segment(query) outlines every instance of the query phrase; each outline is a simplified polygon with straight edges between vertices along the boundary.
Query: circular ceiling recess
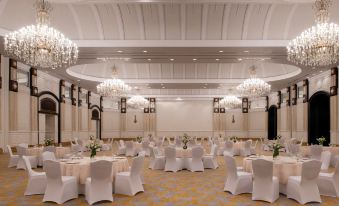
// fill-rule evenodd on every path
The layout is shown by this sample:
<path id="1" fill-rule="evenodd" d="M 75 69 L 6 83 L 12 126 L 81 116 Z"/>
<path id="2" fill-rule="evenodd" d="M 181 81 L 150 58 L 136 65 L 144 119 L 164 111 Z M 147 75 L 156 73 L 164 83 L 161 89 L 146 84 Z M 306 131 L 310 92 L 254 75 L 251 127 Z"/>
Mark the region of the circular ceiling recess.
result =
<path id="1" fill-rule="evenodd" d="M 225 80 L 225 82 L 234 83 L 240 83 L 245 79 L 249 78 L 249 68 L 254 64 L 244 63 L 208 63 L 204 64 L 202 63 L 196 64 L 192 63 L 182 64 L 161 63 L 157 64 L 153 63 L 148 64 L 146 63 L 98 63 L 94 64 L 87 64 L 74 66 L 67 69 L 67 73 L 75 78 L 80 79 L 97 82 L 101 82 L 111 77 L 112 68 L 115 64 L 118 72 L 118 78 L 131 81 L 139 79 L 148 80 L 146 79 L 155 80 L 155 79 L 162 80 L 175 80 L 177 79 L 181 81 L 185 80 L 214 79 Z M 301 73 L 301 69 L 293 65 L 273 63 L 255 63 L 256 68 L 257 77 L 261 78 L 267 82 L 270 82 L 287 79 L 291 78 Z"/>

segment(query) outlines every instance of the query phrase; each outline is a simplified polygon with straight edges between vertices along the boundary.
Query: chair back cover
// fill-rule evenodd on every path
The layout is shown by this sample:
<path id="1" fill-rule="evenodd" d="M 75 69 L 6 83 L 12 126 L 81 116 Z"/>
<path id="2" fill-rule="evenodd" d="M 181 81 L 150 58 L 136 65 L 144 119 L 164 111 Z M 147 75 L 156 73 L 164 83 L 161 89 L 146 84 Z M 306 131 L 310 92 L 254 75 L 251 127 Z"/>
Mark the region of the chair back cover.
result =
<path id="1" fill-rule="evenodd" d="M 233 149 L 233 145 L 234 145 L 233 141 L 229 141 L 229 140 L 225 142 L 225 150 L 227 151 L 231 151 Z"/>
<path id="2" fill-rule="evenodd" d="M 254 180 L 258 179 L 256 180 L 262 181 L 268 184 L 271 184 L 273 180 L 272 181 L 273 173 L 273 162 L 271 161 L 266 160 L 262 159 L 257 159 L 252 161 L 252 165 Z"/>
<path id="3" fill-rule="evenodd" d="M 318 176 L 320 172 L 321 168 L 321 162 L 318 160 L 309 160 L 311 161 L 304 162 L 302 165 L 301 178 L 301 182 L 312 180 L 316 179 Z"/>
<path id="4" fill-rule="evenodd" d="M 176 149 L 172 147 L 166 147 L 164 152 L 165 154 L 165 159 L 175 159 L 176 157 Z"/>
<path id="5" fill-rule="evenodd" d="M 143 168 L 144 156 L 136 156 L 138 157 L 134 157 L 133 160 L 131 168 L 131 173 L 130 173 L 132 177 L 135 176 L 137 176 L 141 174 Z"/>
<path id="6" fill-rule="evenodd" d="M 27 171 L 28 171 L 29 176 L 32 176 L 34 172 L 33 172 L 29 158 L 26 156 L 24 156 L 22 157 Z"/>
<path id="7" fill-rule="evenodd" d="M 124 147 L 125 145 L 124 140 L 120 140 L 119 142 L 121 147 Z"/>
<path id="8" fill-rule="evenodd" d="M 54 153 L 49 151 L 46 151 L 42 153 L 42 158 L 43 162 L 47 160 L 56 160 L 55 154 Z"/>
<path id="9" fill-rule="evenodd" d="M 127 141 L 125 145 L 126 145 L 126 149 L 133 149 L 133 142 L 131 141 Z"/>
<path id="10" fill-rule="evenodd" d="M 62 179 L 61 181 L 62 176 L 60 163 L 56 161 L 50 160 L 46 160 L 44 163 L 44 169 L 46 173 L 47 179 L 47 185 L 48 183 L 49 182 L 58 184 L 62 184 Z"/>
<path id="11" fill-rule="evenodd" d="M 192 150 L 192 157 L 193 161 L 196 160 L 201 160 L 203 156 L 204 151 L 202 147 L 200 146 L 195 146 L 197 147 L 193 147 Z"/>
<path id="12" fill-rule="evenodd" d="M 56 150 L 55 146 L 45 146 L 43 149 L 43 151 L 47 151 L 55 153 L 56 151 Z"/>
<path id="13" fill-rule="evenodd" d="M 331 160 L 331 152 L 329 151 L 325 151 L 321 153 L 321 163 L 322 161 L 321 169 L 323 170 L 327 170 L 329 168 Z"/>
<path id="14" fill-rule="evenodd" d="M 94 184 L 99 184 L 103 182 L 111 182 L 112 172 L 112 162 L 105 160 L 98 160 L 100 161 L 91 162 L 90 167 L 91 184 L 96 185 Z"/>
<path id="15" fill-rule="evenodd" d="M 16 145 L 17 154 L 21 157 L 25 155 L 26 155 L 27 148 L 23 147 L 18 145 L 17 147 Z"/>
<path id="16" fill-rule="evenodd" d="M 321 145 L 311 145 L 310 148 L 310 155 L 311 159 L 321 160 L 321 154 L 323 150 L 323 146 Z"/>
<path id="17" fill-rule="evenodd" d="M 6 145 L 8 153 L 9 153 L 10 157 L 14 156 L 13 155 L 12 149 L 11 149 L 10 145 Z"/>
<path id="18" fill-rule="evenodd" d="M 339 159 L 336 163 L 335 169 L 334 172 L 333 177 L 335 181 L 335 182 L 339 183 Z"/>
<path id="19" fill-rule="evenodd" d="M 24 148 L 28 148 L 28 144 L 26 143 L 21 143 L 17 145 L 20 146 Z"/>
<path id="20" fill-rule="evenodd" d="M 227 171 L 227 175 L 231 178 L 236 178 L 238 177 L 237 172 L 237 168 L 236 163 L 234 157 L 227 155 L 225 155 L 224 158 L 226 166 Z"/>
<path id="21" fill-rule="evenodd" d="M 246 150 L 250 150 L 252 142 L 252 140 L 247 140 L 244 145 L 244 149 Z"/>

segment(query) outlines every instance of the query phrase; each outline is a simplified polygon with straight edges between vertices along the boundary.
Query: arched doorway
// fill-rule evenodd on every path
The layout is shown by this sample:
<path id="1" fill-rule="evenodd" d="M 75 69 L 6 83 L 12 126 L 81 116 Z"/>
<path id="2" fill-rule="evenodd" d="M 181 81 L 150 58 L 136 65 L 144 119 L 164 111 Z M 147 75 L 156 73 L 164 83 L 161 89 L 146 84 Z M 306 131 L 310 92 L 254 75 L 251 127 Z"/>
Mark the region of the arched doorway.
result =
<path id="1" fill-rule="evenodd" d="M 96 105 L 95 105 L 91 107 L 92 111 L 91 112 L 91 131 L 95 134 L 95 138 L 101 139 L 101 116 L 100 107 Z"/>
<path id="2" fill-rule="evenodd" d="M 37 96 L 39 97 L 38 104 L 38 142 L 39 144 L 43 144 L 46 138 L 53 139 L 55 143 L 59 143 L 60 142 L 59 127 L 59 101 L 57 97 L 57 96 L 50 92 L 46 91 L 47 92 L 42 92 Z"/>
<path id="3" fill-rule="evenodd" d="M 325 141 L 324 145 L 328 145 L 330 141 L 330 97 L 329 93 L 322 91 L 320 91 L 316 93 L 312 95 L 312 96 L 309 100 L 309 110 L 308 115 L 309 113 L 308 124 L 308 143 L 311 144 L 318 144 L 318 141 L 316 139 L 322 136 L 326 137 L 326 143 Z"/>
<path id="4" fill-rule="evenodd" d="M 277 107 L 274 105 L 273 105 L 269 108 L 268 113 L 268 139 L 271 140 L 275 139 L 277 136 Z"/>

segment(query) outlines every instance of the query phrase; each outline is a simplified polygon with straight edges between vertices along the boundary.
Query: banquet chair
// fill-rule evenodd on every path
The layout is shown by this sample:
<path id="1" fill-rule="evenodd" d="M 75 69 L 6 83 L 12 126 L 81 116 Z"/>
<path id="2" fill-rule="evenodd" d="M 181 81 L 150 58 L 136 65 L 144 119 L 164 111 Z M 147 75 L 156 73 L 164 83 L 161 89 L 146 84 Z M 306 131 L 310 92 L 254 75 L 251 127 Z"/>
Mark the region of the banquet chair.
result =
<path id="1" fill-rule="evenodd" d="M 202 147 L 198 146 L 192 148 L 192 158 L 188 158 L 188 167 L 191 172 L 195 172 L 199 171 L 203 172 L 204 171 L 203 158 L 204 151 Z"/>
<path id="2" fill-rule="evenodd" d="M 253 141 L 248 140 L 244 143 L 244 147 L 240 149 L 240 152 L 241 156 L 245 157 L 251 155 L 251 142 Z"/>
<path id="3" fill-rule="evenodd" d="M 24 156 L 22 157 L 27 171 L 28 173 L 28 183 L 24 194 L 25 196 L 30 195 L 34 195 L 43 194 L 45 193 L 46 185 L 46 173 L 44 172 L 36 172 L 31 169 L 30 159 L 25 156 Z"/>
<path id="4" fill-rule="evenodd" d="M 47 160 L 51 160 L 55 161 L 56 159 L 55 154 L 52 152 L 46 151 L 42 153 L 42 162 L 44 167 L 44 162 Z"/>
<path id="5" fill-rule="evenodd" d="M 181 137 L 176 137 L 175 139 L 175 143 L 176 147 L 181 147 L 182 143 L 181 139 L 179 138 Z"/>
<path id="6" fill-rule="evenodd" d="M 116 154 L 119 155 L 125 155 L 126 153 L 126 147 L 121 145 L 118 141 L 115 141 L 116 146 L 117 150 Z"/>
<path id="7" fill-rule="evenodd" d="M 254 155 L 256 154 L 256 149 L 258 141 L 257 139 L 254 144 L 255 145 L 251 145 L 250 148 L 251 154 Z"/>
<path id="8" fill-rule="evenodd" d="M 310 148 L 310 158 L 312 159 L 319 160 L 320 162 L 321 158 L 321 154 L 323 150 L 323 146 L 321 145 L 311 145 Z"/>
<path id="9" fill-rule="evenodd" d="M 26 143 L 21 143 L 17 145 L 24 148 L 28 148 L 28 144 Z"/>
<path id="10" fill-rule="evenodd" d="M 338 160 L 333 173 L 319 173 L 318 179 L 317 182 L 318 188 L 321 195 L 335 197 L 339 197 L 339 162 Z"/>
<path id="11" fill-rule="evenodd" d="M 26 169 L 26 167 L 22 157 L 25 156 L 29 159 L 30 163 L 32 168 L 37 168 L 37 165 L 38 161 L 37 156 L 29 156 L 25 153 L 27 153 L 27 148 L 21 146 L 17 146 L 16 149 L 17 149 L 17 153 L 19 157 L 17 164 L 17 169 Z"/>
<path id="12" fill-rule="evenodd" d="M 210 154 L 206 155 L 203 156 L 203 162 L 204 168 L 209 169 L 216 169 L 218 168 L 217 155 L 217 151 L 218 147 L 217 145 L 213 145 L 211 146 L 211 150 Z"/>
<path id="13" fill-rule="evenodd" d="M 298 144 L 292 143 L 288 143 L 288 148 L 289 154 L 293 156 L 297 156 L 300 152 L 301 150 L 301 146 Z"/>
<path id="14" fill-rule="evenodd" d="M 46 146 L 43 148 L 43 152 L 47 151 L 52 152 L 55 154 L 56 152 L 56 147 L 54 146 Z"/>
<path id="15" fill-rule="evenodd" d="M 105 160 L 101 160 L 99 161 L 91 162 L 90 165 L 90 175 L 91 176 L 86 179 L 85 188 L 85 197 L 87 202 L 91 205 L 96 202 L 105 200 L 108 201 L 112 202 L 113 200 L 112 192 L 113 190 L 112 185 L 112 181 L 111 177 L 112 173 L 112 162 Z"/>
<path id="16" fill-rule="evenodd" d="M 236 195 L 244 193 L 251 193 L 252 191 L 252 174 L 250 173 L 239 171 L 237 170 L 236 163 L 234 157 L 225 154 L 224 158 L 227 172 L 227 178 L 224 187 L 224 191 L 227 191 L 234 195 Z"/>
<path id="17" fill-rule="evenodd" d="M 301 204 L 305 204 L 309 202 L 317 202 L 321 203 L 321 200 L 317 183 L 318 176 L 321 168 L 321 162 L 317 160 L 312 160 L 302 163 L 301 170 L 301 176 L 291 176 L 288 178 L 287 187 L 287 198 L 289 198 L 293 199 L 297 201 Z"/>
<path id="18" fill-rule="evenodd" d="M 257 159 L 252 161 L 253 177 L 253 185 L 252 200 L 259 200 L 266 201 L 272 203 L 276 201 L 279 197 L 279 182 L 277 177 L 273 176 L 273 162 L 262 159 Z"/>
<path id="19" fill-rule="evenodd" d="M 44 163 L 44 169 L 46 173 L 47 179 L 47 184 L 45 193 L 43 198 L 43 202 L 52 201 L 50 202 L 55 202 L 59 204 L 62 204 L 67 201 L 71 199 L 74 199 L 78 197 L 78 183 L 76 177 L 72 176 L 62 176 L 60 163 L 52 160 L 46 160 Z"/>
<path id="20" fill-rule="evenodd" d="M 321 166 L 321 170 L 328 170 L 330 165 L 331 157 L 331 152 L 329 151 L 325 151 L 321 153 L 321 160 L 322 164 Z"/>
<path id="21" fill-rule="evenodd" d="M 136 156 L 136 154 L 137 154 L 135 149 L 134 148 L 133 142 L 131 141 L 127 141 L 125 145 L 126 145 L 126 156 Z"/>
<path id="22" fill-rule="evenodd" d="M 164 152 L 165 154 L 165 169 L 163 170 L 168 171 L 177 172 L 177 171 L 182 169 L 182 160 L 180 158 L 176 158 L 176 149 L 172 147 L 166 147 Z"/>
<path id="23" fill-rule="evenodd" d="M 140 174 L 140 178 L 143 185 L 145 184 L 143 172 L 143 170 L 141 170 Z M 139 157 L 144 157 L 145 159 L 146 153 L 145 151 L 140 151 L 138 154 Z"/>
<path id="24" fill-rule="evenodd" d="M 163 156 L 158 155 L 155 151 L 157 148 L 151 148 L 150 157 L 149 168 L 153 170 L 163 170 L 165 167 L 165 157 Z"/>
<path id="25" fill-rule="evenodd" d="M 142 156 L 138 156 L 133 158 L 131 169 L 129 172 L 121 172 L 116 174 L 115 181 L 115 190 L 114 190 L 116 194 L 122 194 L 130 196 L 134 196 L 135 194 L 139 192 L 143 192 L 144 190 L 141 179 L 140 175 L 142 171 L 143 167 L 144 157 Z"/>
<path id="26" fill-rule="evenodd" d="M 142 151 L 146 152 L 145 153 L 145 156 L 150 156 L 150 152 L 151 148 L 149 144 L 151 144 L 147 141 L 143 142 L 142 143 Z"/>
<path id="27" fill-rule="evenodd" d="M 223 155 L 235 156 L 234 155 L 234 145 L 233 141 L 226 141 L 225 144 L 225 149 Z"/>
<path id="28" fill-rule="evenodd" d="M 14 167 L 18 164 L 19 156 L 20 155 L 14 155 L 10 146 L 10 145 L 5 146 L 7 147 L 7 151 L 8 151 L 10 157 L 8 165 L 9 168 Z"/>

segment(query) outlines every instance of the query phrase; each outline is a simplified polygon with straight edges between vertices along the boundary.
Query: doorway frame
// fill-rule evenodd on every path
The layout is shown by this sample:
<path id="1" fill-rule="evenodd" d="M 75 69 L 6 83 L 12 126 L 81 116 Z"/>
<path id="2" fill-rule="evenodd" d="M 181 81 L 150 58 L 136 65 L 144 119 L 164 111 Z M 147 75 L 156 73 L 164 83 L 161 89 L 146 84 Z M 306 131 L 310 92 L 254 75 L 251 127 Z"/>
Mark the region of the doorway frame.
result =
<path id="1" fill-rule="evenodd" d="M 267 113 L 268 116 L 267 121 L 268 122 L 267 129 L 267 138 L 270 139 L 270 135 L 269 137 L 270 131 L 270 127 L 269 129 L 270 121 L 270 112 L 273 108 L 274 109 L 276 113 L 275 118 L 275 132 L 273 132 L 277 135 L 276 136 L 278 135 L 278 107 L 275 105 L 271 105 L 268 110 Z M 276 137 L 273 137 L 274 140 Z"/>
<path id="2" fill-rule="evenodd" d="M 101 130 L 102 124 L 102 112 L 101 108 L 97 105 L 91 105 L 89 109 L 91 110 L 91 120 L 94 120 L 99 121 L 99 128 L 96 129 L 99 129 L 99 138 L 101 141 L 102 137 L 102 128 Z M 99 113 L 99 119 L 92 119 L 92 112 L 93 110 L 97 110 Z"/>

